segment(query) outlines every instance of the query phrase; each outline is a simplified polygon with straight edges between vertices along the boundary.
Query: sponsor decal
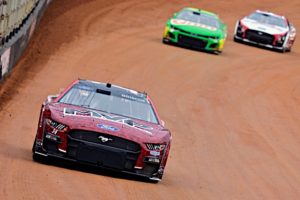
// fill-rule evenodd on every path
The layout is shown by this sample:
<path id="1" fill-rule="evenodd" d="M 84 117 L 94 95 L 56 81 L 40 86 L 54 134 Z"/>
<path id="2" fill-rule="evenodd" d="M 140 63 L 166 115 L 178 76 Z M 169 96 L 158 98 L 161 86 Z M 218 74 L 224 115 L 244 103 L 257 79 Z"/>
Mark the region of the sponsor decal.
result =
<path id="1" fill-rule="evenodd" d="M 259 27 L 258 26 L 258 30 L 265 31 L 266 29 L 267 28 Z"/>
<path id="2" fill-rule="evenodd" d="M 121 96 L 122 98 L 131 100 L 144 103 L 148 103 L 145 99 L 134 97 L 136 96 L 133 96 L 125 94 L 121 94 Z"/>
<path id="3" fill-rule="evenodd" d="M 97 127 L 101 129 L 110 131 L 115 132 L 119 131 L 119 129 L 115 127 L 109 125 L 101 124 L 97 124 Z"/>
<path id="4" fill-rule="evenodd" d="M 10 60 L 11 48 L 9 48 L 4 51 L 4 52 L 1 56 L 2 74 L 2 78 L 8 71 L 9 65 Z"/>
<path id="5" fill-rule="evenodd" d="M 204 28 L 212 31 L 216 31 L 217 29 L 217 28 L 203 24 L 192 22 L 180 19 L 172 19 L 171 22 L 172 24 L 179 25 L 183 25 L 194 26 Z"/>
<path id="6" fill-rule="evenodd" d="M 81 110 L 81 111 L 68 108 L 64 108 L 64 116 L 68 116 L 85 117 L 89 117 L 103 119 L 119 123 L 141 130 L 146 133 L 150 135 L 152 135 L 152 132 L 149 131 L 153 129 L 153 128 L 149 126 L 144 125 L 137 123 L 131 119 L 118 116 L 112 116 L 108 114 L 100 113 L 95 111 L 85 110 Z"/>
<path id="7" fill-rule="evenodd" d="M 160 156 L 160 152 L 158 151 L 150 151 L 150 155 L 155 156 Z"/>
<path id="8" fill-rule="evenodd" d="M 82 96 L 88 97 L 90 94 L 90 92 L 86 90 L 83 90 L 79 89 L 79 94 Z"/>
<path id="9" fill-rule="evenodd" d="M 251 29 L 263 32 L 270 34 L 282 34 L 288 31 L 286 30 L 288 29 L 274 25 L 263 23 L 258 22 L 248 19 L 244 19 L 243 18 L 242 23 L 250 29 Z"/>

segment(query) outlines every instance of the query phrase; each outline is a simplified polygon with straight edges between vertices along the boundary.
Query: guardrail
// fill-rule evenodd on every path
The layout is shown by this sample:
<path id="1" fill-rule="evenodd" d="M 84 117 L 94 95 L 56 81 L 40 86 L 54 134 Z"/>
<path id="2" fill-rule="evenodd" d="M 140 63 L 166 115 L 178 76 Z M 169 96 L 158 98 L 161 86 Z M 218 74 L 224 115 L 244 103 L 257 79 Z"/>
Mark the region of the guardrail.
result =
<path id="1" fill-rule="evenodd" d="M 27 46 L 32 35 L 43 14 L 51 0 L 0 0 L 0 81 L 9 74 L 20 58 L 22 54 Z"/>

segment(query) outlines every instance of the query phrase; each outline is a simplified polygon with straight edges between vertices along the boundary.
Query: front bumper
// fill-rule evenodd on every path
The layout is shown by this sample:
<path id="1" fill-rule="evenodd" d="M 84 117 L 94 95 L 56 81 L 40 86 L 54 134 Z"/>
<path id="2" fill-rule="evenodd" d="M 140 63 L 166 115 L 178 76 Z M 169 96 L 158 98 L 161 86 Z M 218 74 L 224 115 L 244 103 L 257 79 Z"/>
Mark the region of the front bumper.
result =
<path id="1" fill-rule="evenodd" d="M 161 180 L 163 174 L 164 168 L 158 162 L 157 164 L 151 163 L 144 163 L 144 166 L 137 168 L 135 165 L 141 154 L 141 149 L 131 149 L 119 148 L 102 144 L 87 141 L 75 138 L 68 134 L 68 144 L 67 151 L 63 151 L 57 147 L 59 142 L 50 140 L 45 137 L 43 141 L 35 142 L 33 149 L 33 155 L 35 156 L 52 157 L 62 159 L 69 161 L 101 168 L 145 177 L 156 181 Z"/>
<path id="2" fill-rule="evenodd" d="M 234 35 L 234 39 L 235 41 L 239 41 L 251 44 L 260 46 L 272 49 L 282 50 L 286 49 L 282 46 L 281 47 L 279 46 L 275 46 L 271 44 L 267 44 L 261 43 L 258 41 L 249 40 L 249 39 L 237 36 L 238 35 Z"/>
<path id="3" fill-rule="evenodd" d="M 171 43 L 178 44 L 178 45 L 192 48 L 202 50 L 211 51 L 215 51 L 222 52 L 225 40 L 225 39 L 215 37 L 206 36 L 198 34 L 191 33 L 180 29 L 172 28 L 171 28 L 167 26 L 165 29 L 163 37 L 163 42 L 167 43 Z"/>
<path id="4" fill-rule="evenodd" d="M 268 48 L 280 50 L 285 50 L 286 46 L 287 36 L 287 34 L 278 38 L 280 36 L 273 35 L 262 31 L 251 29 L 242 25 L 239 21 L 236 26 L 235 32 L 234 35 L 234 40 L 251 44 Z"/>

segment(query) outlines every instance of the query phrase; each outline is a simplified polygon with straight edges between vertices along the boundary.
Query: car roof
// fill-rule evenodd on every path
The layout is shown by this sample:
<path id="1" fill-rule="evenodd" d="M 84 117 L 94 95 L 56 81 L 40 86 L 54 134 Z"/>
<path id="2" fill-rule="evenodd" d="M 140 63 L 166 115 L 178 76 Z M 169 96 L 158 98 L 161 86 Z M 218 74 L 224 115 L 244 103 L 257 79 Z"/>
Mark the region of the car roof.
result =
<path id="1" fill-rule="evenodd" d="M 266 14 L 272 16 L 281 18 L 285 19 L 285 17 L 271 12 L 259 10 L 256 10 L 255 12 L 263 14 Z"/>
<path id="2" fill-rule="evenodd" d="M 205 13 L 205 14 L 213 16 L 218 18 L 218 14 L 217 16 L 215 13 L 201 9 L 189 7 L 187 7 L 182 10 L 189 10 L 195 12 L 201 13 Z"/>
<path id="3" fill-rule="evenodd" d="M 84 80 L 80 79 L 74 86 L 80 88 L 92 89 L 95 90 L 108 91 L 115 95 L 120 96 L 124 96 L 133 100 L 137 99 L 145 101 L 147 98 L 147 94 L 144 92 L 140 92 L 130 89 L 109 83 L 105 83 L 94 81 L 88 80 Z"/>

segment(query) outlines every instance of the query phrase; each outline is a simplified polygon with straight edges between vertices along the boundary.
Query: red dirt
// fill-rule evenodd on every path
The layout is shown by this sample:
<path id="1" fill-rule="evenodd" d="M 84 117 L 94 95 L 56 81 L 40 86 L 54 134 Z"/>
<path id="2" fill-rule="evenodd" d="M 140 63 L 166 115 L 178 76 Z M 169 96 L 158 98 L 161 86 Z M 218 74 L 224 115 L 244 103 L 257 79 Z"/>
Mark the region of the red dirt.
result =
<path id="1" fill-rule="evenodd" d="M 196 199 L 246 199 L 295 200 L 300 199 L 300 77 L 300 45 L 298 39 L 291 53 L 283 54 L 232 42 L 232 32 L 237 19 L 256 9 L 270 10 L 288 16 L 295 26 L 300 28 L 300 1 L 292 0 L 284 3 L 273 0 L 237 1 L 206 1 L 201 3 L 194 0 L 159 1 L 133 0 L 124 1 L 84 0 L 56 0 L 50 5 L 27 51 L 11 75 L 1 87 L 0 114 L 0 199 Z M 161 183 L 155 184 L 70 169 L 62 167 L 35 163 L 31 158 L 31 148 L 37 125 L 40 105 L 48 94 L 54 94 L 78 77 L 117 84 L 148 92 L 155 101 L 162 117 L 173 134 L 173 146 L 164 179 Z M 165 22 L 171 14 L 185 6 L 199 7 L 218 13 L 228 26 L 229 35 L 223 53 L 219 56 L 161 44 L 161 38 Z"/>

